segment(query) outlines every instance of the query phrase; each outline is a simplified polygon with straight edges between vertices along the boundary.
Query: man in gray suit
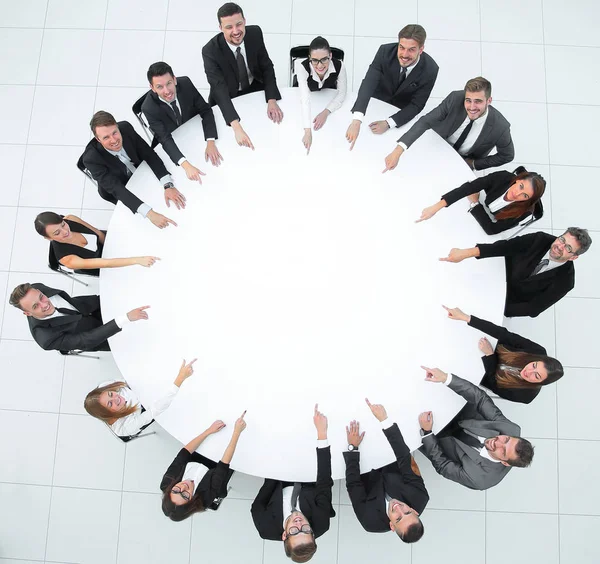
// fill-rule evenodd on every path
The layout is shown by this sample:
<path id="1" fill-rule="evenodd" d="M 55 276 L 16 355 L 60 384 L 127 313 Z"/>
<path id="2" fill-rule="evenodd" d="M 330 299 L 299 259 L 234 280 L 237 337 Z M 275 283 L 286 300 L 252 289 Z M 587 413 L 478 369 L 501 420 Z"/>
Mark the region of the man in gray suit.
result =
<path id="1" fill-rule="evenodd" d="M 534 454 L 533 447 L 529 441 L 520 437 L 520 427 L 506 418 L 485 392 L 475 385 L 453 374 L 448 375 L 439 369 L 422 367 L 426 372 L 426 382 L 443 383 L 467 400 L 467 404 L 443 433 L 437 436 L 432 432 L 433 420 L 432 412 L 420 413 L 419 422 L 421 427 L 422 445 L 421 449 L 439 474 L 471 489 L 485 490 L 499 483 L 513 466 L 526 467 L 530 465 Z"/>
<path id="2" fill-rule="evenodd" d="M 397 165 L 400 157 L 426 130 L 432 129 L 447 141 L 461 155 L 472 170 L 481 170 L 492 167 L 497 167 L 514 160 L 514 148 L 510 132 L 510 124 L 501 113 L 491 106 L 491 83 L 482 77 L 476 77 L 466 83 L 464 90 L 451 92 L 438 107 L 422 117 L 398 140 L 396 148 L 385 159 L 386 167 L 383 172 L 394 169 Z M 497 150 L 496 154 L 488 156 L 495 146 Z"/>

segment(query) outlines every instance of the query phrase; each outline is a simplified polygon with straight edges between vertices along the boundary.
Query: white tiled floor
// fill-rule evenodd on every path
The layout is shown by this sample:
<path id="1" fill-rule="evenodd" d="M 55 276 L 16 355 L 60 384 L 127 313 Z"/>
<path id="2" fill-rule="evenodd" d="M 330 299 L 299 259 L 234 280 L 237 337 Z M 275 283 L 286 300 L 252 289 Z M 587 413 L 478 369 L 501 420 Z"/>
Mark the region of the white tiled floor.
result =
<path id="1" fill-rule="evenodd" d="M 179 73 L 191 76 L 199 88 L 207 88 L 200 51 L 204 43 L 218 30 L 216 16 L 221 0 L 0 0 L 0 57 L 5 64 L 0 80 L 0 106 L 7 108 L 0 134 L 0 160 L 5 186 L 0 204 L 0 374 L 3 382 L 0 397 L 0 564 L 61 563 L 137 564 L 172 563 L 274 564 L 286 561 L 279 543 L 261 541 L 252 524 L 248 508 L 262 480 L 236 473 L 229 497 L 216 514 L 200 515 L 176 525 L 160 513 L 157 484 L 180 445 L 158 427 L 156 435 L 124 446 L 82 411 L 82 397 L 94 384 L 120 374 L 108 353 L 98 361 L 68 358 L 42 351 L 33 343 L 22 315 L 6 304 L 10 289 L 27 279 L 78 292 L 69 280 L 46 270 L 47 246 L 32 230 L 32 218 L 45 208 L 76 213 L 105 228 L 111 209 L 75 169 L 75 161 L 90 137 L 88 123 L 94 109 L 105 108 L 134 123 L 129 107 L 146 90 L 145 73 L 148 64 L 164 57 Z M 331 0 L 320 4 L 303 0 L 245 0 L 247 22 L 261 24 L 281 84 L 288 79 L 288 48 L 321 33 L 346 51 L 350 82 L 356 90 L 379 44 L 393 41 L 399 27 L 417 21 L 429 32 L 426 48 L 441 68 L 429 107 L 480 72 L 492 81 L 494 102 L 511 123 L 517 162 L 542 173 L 548 181 L 545 218 L 537 225 L 557 233 L 572 224 L 590 228 L 593 238 L 600 239 L 599 205 L 600 159 L 598 155 L 600 43 L 597 27 L 600 11 L 596 0 L 410 0 Z M 336 515 L 329 533 L 320 540 L 315 564 L 355 564 L 393 559 L 404 563 L 501 563 L 596 564 L 600 559 L 596 535 L 600 522 L 600 490 L 597 479 L 600 456 L 597 405 L 600 388 L 600 364 L 594 319 L 600 318 L 600 241 L 576 263 L 577 287 L 568 297 L 536 319 L 511 319 L 509 327 L 542 343 L 566 365 L 566 376 L 529 406 L 501 403 L 505 413 L 518 422 L 537 447 L 533 468 L 513 471 L 496 489 L 476 493 L 440 478 L 421 455 L 416 455 L 432 499 L 424 515 L 426 536 L 418 545 L 405 546 L 392 535 L 366 534 L 356 520 L 343 484 L 334 485 Z"/>

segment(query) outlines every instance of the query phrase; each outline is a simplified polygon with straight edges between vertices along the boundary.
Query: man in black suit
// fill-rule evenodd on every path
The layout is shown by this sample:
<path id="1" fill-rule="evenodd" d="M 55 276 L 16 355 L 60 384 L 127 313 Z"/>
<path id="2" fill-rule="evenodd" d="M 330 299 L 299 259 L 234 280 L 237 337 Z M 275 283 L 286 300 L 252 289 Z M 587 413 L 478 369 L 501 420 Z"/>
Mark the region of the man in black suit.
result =
<path id="1" fill-rule="evenodd" d="M 561 299 L 574 287 L 575 277 L 573 261 L 588 250 L 592 242 L 587 230 L 575 227 L 569 227 L 564 234 L 556 238 L 552 235 L 542 232 L 538 232 L 495 242 L 491 244 L 482 244 L 466 249 L 452 248 L 447 257 L 439 259 L 443 261 L 457 263 L 467 258 L 505 257 L 507 290 L 504 314 L 507 318 L 525 316 L 536 317 Z"/>
<path id="2" fill-rule="evenodd" d="M 218 104 L 226 123 L 233 128 L 238 145 L 254 148 L 250 139 L 240 124 L 240 118 L 233 105 L 232 98 L 249 93 L 264 90 L 267 103 L 267 116 L 276 123 L 281 123 L 283 114 L 276 101 L 282 98 L 277 87 L 274 69 L 264 43 L 262 31 L 258 26 L 246 26 L 246 21 L 241 7 L 233 3 L 225 3 L 216 13 L 222 33 L 215 36 L 203 47 L 202 54 L 205 70 L 210 87 L 209 103 L 213 105 Z"/>
<path id="3" fill-rule="evenodd" d="M 426 382 L 442 383 L 467 400 L 467 404 L 443 432 L 438 435 L 432 432 L 433 422 L 433 415 L 431 411 L 421 413 L 418 420 L 421 427 L 422 446 L 421 450 L 431 462 L 438 474 L 471 489 L 484 490 L 494 486 L 502 480 L 513 466 L 524 468 L 531 464 L 534 453 L 533 447 L 529 441 L 520 437 L 521 430 L 519 426 L 507 419 L 484 391 L 474 384 L 455 375 L 446 373 L 437 368 L 422 367 L 426 372 Z"/>
<path id="4" fill-rule="evenodd" d="M 141 162 L 146 161 L 159 181 L 163 184 L 165 201 L 169 208 L 172 200 L 178 209 L 185 207 L 185 198 L 175 187 L 169 174 L 160 158 L 136 132 L 128 122 L 124 121 L 117 123 L 112 115 L 104 111 L 97 111 L 89 124 L 95 137 L 88 144 L 83 155 L 83 163 L 98 184 L 98 192 L 102 198 L 114 204 L 121 200 L 133 213 L 139 213 L 161 229 L 175 222 L 158 213 L 127 189 L 126 184 Z"/>
<path id="5" fill-rule="evenodd" d="M 394 169 L 401 155 L 428 129 L 432 129 L 452 145 L 472 170 L 481 170 L 492 167 L 498 167 L 514 160 L 514 148 L 510 132 L 510 124 L 501 113 L 491 106 L 491 83 L 482 77 L 475 77 L 466 83 L 464 90 L 451 92 L 438 107 L 422 117 L 398 140 L 397 147 L 385 159 L 386 167 L 383 172 Z M 488 156 L 495 146 L 497 150 L 496 154 Z"/>
<path id="6" fill-rule="evenodd" d="M 172 132 L 180 126 L 197 115 L 201 116 L 205 140 L 207 141 L 205 156 L 206 163 L 209 159 L 214 166 L 220 165 L 222 157 L 216 146 L 217 131 L 213 113 L 211 108 L 198 91 L 190 79 L 185 76 L 175 77 L 172 69 L 166 62 L 158 62 L 151 65 L 147 72 L 147 76 L 151 90 L 146 96 L 141 109 L 147 118 L 150 127 L 159 142 L 174 164 L 182 166 L 186 173 L 188 179 L 201 182 L 201 176 L 205 174 L 190 163 L 182 153 L 173 139 Z"/>
<path id="7" fill-rule="evenodd" d="M 316 404 L 314 414 L 314 423 L 317 430 L 317 476 L 316 483 L 291 483 L 270 479 L 266 479 L 251 507 L 252 518 L 261 538 L 271 540 L 283 540 L 285 553 L 295 562 L 306 562 L 312 558 L 317 548 L 315 540 L 329 530 L 330 519 L 336 515 L 332 505 L 331 451 L 327 440 L 327 418 L 318 409 Z"/>
<path id="8" fill-rule="evenodd" d="M 398 34 L 398 43 L 385 44 L 380 47 L 361 84 L 356 101 L 352 109 L 353 119 L 346 133 L 346 137 L 352 150 L 359 134 L 361 124 L 371 96 L 398 107 L 400 110 L 385 120 L 372 122 L 369 126 L 373 133 L 380 135 L 392 127 L 399 127 L 407 123 L 423 110 L 434 86 L 438 72 L 438 65 L 428 54 L 423 52 L 426 33 L 422 25 L 412 24 L 404 27 Z"/>
<path id="9" fill-rule="evenodd" d="M 353 420 L 347 428 L 348 451 L 343 453 L 346 466 L 346 486 L 356 516 L 365 530 L 369 532 L 385 532 L 392 530 L 406 543 L 416 542 L 423 536 L 424 528 L 419 516 L 425 508 L 429 500 L 428 494 L 418 468 L 407 446 L 397 425 L 389 420 L 385 409 L 382 405 L 370 403 L 368 399 L 366 401 L 375 417 L 380 421 L 383 431 L 395 454 L 397 461 L 379 469 L 375 469 L 361 476 L 360 471 L 360 454 L 358 448 L 365 434 L 360 432 L 359 424 Z"/>
<path id="10" fill-rule="evenodd" d="M 64 353 L 74 350 L 87 351 L 110 351 L 107 339 L 120 332 L 124 324 L 141 319 L 148 319 L 147 306 L 137 308 L 104 324 L 101 317 L 99 296 L 94 295 L 71 297 L 64 291 L 48 287 L 40 283 L 25 283 L 16 287 L 11 294 L 9 303 L 22 311 L 27 316 L 31 333 L 38 345 L 45 350 L 58 350 Z"/>

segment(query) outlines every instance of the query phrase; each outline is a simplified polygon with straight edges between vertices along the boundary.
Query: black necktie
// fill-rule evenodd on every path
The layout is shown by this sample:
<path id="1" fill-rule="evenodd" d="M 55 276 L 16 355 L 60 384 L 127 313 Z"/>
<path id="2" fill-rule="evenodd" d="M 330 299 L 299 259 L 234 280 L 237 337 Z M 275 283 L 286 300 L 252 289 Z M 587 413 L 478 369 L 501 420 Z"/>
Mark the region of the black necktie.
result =
<path id="1" fill-rule="evenodd" d="M 468 135 L 472 128 L 474 121 L 470 120 L 468 124 L 461 134 L 457 140 L 453 145 L 453 148 L 457 151 L 458 151 L 465 141 Z"/>
<path id="2" fill-rule="evenodd" d="M 535 276 L 536 275 L 545 267 L 549 264 L 549 259 L 542 259 L 539 263 L 535 268 L 531 276 Z"/>
<path id="3" fill-rule="evenodd" d="M 241 52 L 241 47 L 237 47 L 236 52 L 236 60 L 238 69 L 240 90 L 244 90 L 248 89 L 250 85 L 245 60 Z"/>
<path id="4" fill-rule="evenodd" d="M 175 100 L 169 104 L 171 105 L 171 106 L 175 114 L 176 120 L 176 122 L 178 126 L 182 124 L 181 114 L 179 109 L 177 105 L 177 101 Z"/>
<path id="5" fill-rule="evenodd" d="M 79 312 L 73 309 L 65 308 L 56 308 L 56 311 L 62 314 L 67 315 L 77 315 L 80 313 Z"/>
<path id="6" fill-rule="evenodd" d="M 301 490 L 301 485 L 303 485 L 299 482 L 295 482 L 294 484 L 291 501 L 291 505 L 292 511 L 299 510 L 298 506 L 297 508 L 299 494 Z"/>
<path id="7" fill-rule="evenodd" d="M 462 428 L 455 436 L 457 439 L 471 447 L 480 450 L 485 446 L 478 440 L 479 439 L 468 433 Z"/>
<path id="8" fill-rule="evenodd" d="M 402 85 L 405 79 L 407 74 L 407 70 L 405 67 L 401 67 L 399 79 L 399 84 L 398 86 Z"/>

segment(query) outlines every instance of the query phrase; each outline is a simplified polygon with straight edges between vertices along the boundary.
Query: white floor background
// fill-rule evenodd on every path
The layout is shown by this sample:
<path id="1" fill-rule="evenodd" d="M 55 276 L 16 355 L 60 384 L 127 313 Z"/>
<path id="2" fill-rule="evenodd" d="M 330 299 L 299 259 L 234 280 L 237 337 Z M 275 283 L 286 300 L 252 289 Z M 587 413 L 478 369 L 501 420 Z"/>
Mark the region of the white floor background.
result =
<path id="1" fill-rule="evenodd" d="M 124 446 L 82 411 L 82 398 L 97 383 L 119 374 L 108 354 L 99 361 L 63 358 L 40 350 L 30 338 L 24 318 L 6 304 L 11 288 L 24 281 L 40 281 L 82 294 L 86 291 L 46 269 L 47 245 L 33 230 L 32 219 L 45 209 L 76 213 L 97 226 L 106 227 L 111 211 L 74 166 L 90 136 L 87 124 L 94 110 L 105 109 L 134 123 L 130 104 L 147 89 L 145 73 L 149 63 L 162 59 L 206 89 L 200 48 L 218 31 L 215 14 L 221 0 L 0 0 L 0 103 L 5 115 L 0 131 L 0 163 L 4 186 L 0 209 L 0 316 L 2 320 L 0 348 L 0 564 L 37 562 L 70 563 L 286 563 L 281 543 L 263 542 L 254 529 L 248 509 L 262 480 L 236 473 L 232 491 L 220 510 L 175 525 L 161 515 L 158 488 L 161 475 L 181 446 L 158 428 L 158 434 Z M 486 564 L 540 562 L 548 564 L 594 564 L 600 561 L 596 534 L 600 524 L 600 430 L 596 406 L 600 392 L 600 359 L 595 321 L 600 317 L 600 216 L 593 211 L 600 205 L 600 157 L 598 152 L 600 65 L 599 4 L 594 0 L 331 0 L 321 3 L 304 0 L 247 0 L 242 3 L 249 24 L 260 24 L 281 85 L 288 83 L 288 49 L 321 34 L 346 51 L 350 82 L 356 90 L 379 44 L 393 41 L 403 24 L 418 22 L 428 30 L 426 48 L 441 68 L 429 107 L 480 73 L 492 81 L 494 104 L 510 120 L 516 149 L 515 165 L 522 164 L 545 175 L 549 185 L 544 201 L 546 214 L 537 227 L 559 233 L 569 225 L 587 227 L 597 242 L 577 263 L 577 285 L 567 298 L 535 320 L 519 319 L 510 326 L 547 347 L 566 366 L 566 376 L 529 406 L 501 404 L 537 447 L 533 468 L 513 471 L 499 486 L 487 492 L 472 492 L 440 478 L 422 456 L 417 457 L 432 499 L 424 515 L 426 535 L 417 545 L 406 546 L 393 535 L 368 535 L 355 518 L 343 485 L 336 481 L 334 493 L 337 515 L 319 545 L 314 564 L 355 564 L 393 559 L 405 563 Z"/>

